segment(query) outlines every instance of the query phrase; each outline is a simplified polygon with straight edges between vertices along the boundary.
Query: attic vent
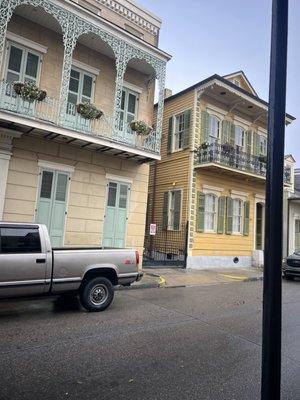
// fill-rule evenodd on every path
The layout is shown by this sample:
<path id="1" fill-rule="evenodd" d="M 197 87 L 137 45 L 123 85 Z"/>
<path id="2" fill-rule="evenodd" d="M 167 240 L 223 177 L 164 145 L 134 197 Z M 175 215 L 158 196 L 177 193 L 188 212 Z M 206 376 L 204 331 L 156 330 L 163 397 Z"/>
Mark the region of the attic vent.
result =
<path id="1" fill-rule="evenodd" d="M 240 81 L 236 79 L 234 79 L 233 82 L 236 86 L 240 87 Z"/>

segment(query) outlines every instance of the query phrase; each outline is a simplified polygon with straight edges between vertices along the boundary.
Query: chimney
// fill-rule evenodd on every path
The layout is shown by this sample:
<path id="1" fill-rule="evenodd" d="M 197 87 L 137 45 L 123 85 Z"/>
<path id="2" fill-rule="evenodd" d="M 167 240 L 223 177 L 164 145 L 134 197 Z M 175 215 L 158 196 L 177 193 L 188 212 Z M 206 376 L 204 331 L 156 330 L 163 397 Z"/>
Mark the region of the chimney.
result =
<path id="1" fill-rule="evenodd" d="M 172 96 L 172 90 L 167 88 L 165 88 L 164 93 L 164 97 L 165 99 L 171 96 Z"/>

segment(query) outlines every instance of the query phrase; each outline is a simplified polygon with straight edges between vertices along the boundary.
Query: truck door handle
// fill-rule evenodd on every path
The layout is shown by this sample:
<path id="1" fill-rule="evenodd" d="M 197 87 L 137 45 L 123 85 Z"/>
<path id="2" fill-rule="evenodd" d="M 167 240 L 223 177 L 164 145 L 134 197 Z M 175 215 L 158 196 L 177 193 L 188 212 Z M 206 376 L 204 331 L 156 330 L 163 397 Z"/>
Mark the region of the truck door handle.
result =
<path id="1" fill-rule="evenodd" d="M 44 258 L 42 259 L 36 259 L 36 263 L 45 263 L 46 261 L 46 259 Z"/>

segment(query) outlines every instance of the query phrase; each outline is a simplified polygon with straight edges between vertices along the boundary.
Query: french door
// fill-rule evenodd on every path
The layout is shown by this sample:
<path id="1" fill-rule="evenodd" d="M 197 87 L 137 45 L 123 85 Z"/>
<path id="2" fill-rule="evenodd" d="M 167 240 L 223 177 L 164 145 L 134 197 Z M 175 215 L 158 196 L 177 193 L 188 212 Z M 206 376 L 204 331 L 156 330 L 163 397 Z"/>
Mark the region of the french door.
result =
<path id="1" fill-rule="evenodd" d="M 105 247 L 113 247 L 120 248 L 125 247 L 128 209 L 130 186 L 129 184 L 110 181 L 108 185 L 107 201 L 104 221 L 103 236 L 103 240 L 102 245 Z"/>
<path id="2" fill-rule="evenodd" d="M 64 230 L 66 214 L 69 174 L 64 172 L 49 170 L 43 170 L 41 173 L 40 185 L 39 189 L 36 213 L 36 217 L 35 219 L 37 223 L 45 224 L 48 229 L 52 245 L 57 247 L 63 245 Z"/>
<path id="3" fill-rule="evenodd" d="M 138 95 L 137 93 L 124 88 L 122 91 L 121 106 L 120 119 L 119 132 L 119 136 L 123 138 L 127 142 L 134 142 L 135 138 L 130 127 L 130 123 L 135 120 L 136 120 L 138 111 Z"/>
<path id="4" fill-rule="evenodd" d="M 83 118 L 77 113 L 76 108 L 79 103 L 91 103 L 94 95 L 95 76 L 84 72 L 80 70 L 73 67 L 71 70 L 71 74 L 70 78 L 68 95 L 67 112 L 67 122 L 75 128 L 78 127 L 82 128 L 83 127 L 90 128 L 90 121 Z"/>

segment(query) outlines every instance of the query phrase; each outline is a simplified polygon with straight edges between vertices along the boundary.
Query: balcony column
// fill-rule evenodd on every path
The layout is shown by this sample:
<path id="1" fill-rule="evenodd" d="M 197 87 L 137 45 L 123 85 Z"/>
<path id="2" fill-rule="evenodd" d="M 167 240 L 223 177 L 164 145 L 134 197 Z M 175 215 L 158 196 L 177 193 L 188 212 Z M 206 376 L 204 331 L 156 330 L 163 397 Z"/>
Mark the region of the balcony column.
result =
<path id="1" fill-rule="evenodd" d="M 130 57 L 130 46 L 123 42 L 121 42 L 118 47 L 116 51 L 116 70 L 115 93 L 115 104 L 114 108 L 113 129 L 112 136 L 117 135 L 119 130 L 120 119 L 121 107 L 122 94 L 123 86 L 124 76 Z"/>
<path id="2" fill-rule="evenodd" d="M 70 14 L 66 26 L 63 32 L 64 52 L 62 75 L 61 88 L 60 92 L 59 113 L 59 123 L 63 125 L 67 109 L 67 105 L 69 85 L 72 65 L 73 53 L 79 34 L 76 28 L 76 19 Z"/>
<path id="3" fill-rule="evenodd" d="M 7 27 L 8 23 L 11 18 L 13 11 L 12 2 L 9 0 L 5 0 L 1 2 L 0 9 L 0 70 L 4 69 L 3 68 L 4 55 L 5 41 L 7 31 Z"/>
<path id="4" fill-rule="evenodd" d="M 165 86 L 166 70 L 166 66 L 167 65 L 163 64 L 157 73 L 157 76 L 159 88 L 159 94 L 157 111 L 156 132 L 156 143 L 155 148 L 157 153 L 160 153 L 161 142 L 162 128 L 163 119 L 164 103 L 164 92 Z"/>

